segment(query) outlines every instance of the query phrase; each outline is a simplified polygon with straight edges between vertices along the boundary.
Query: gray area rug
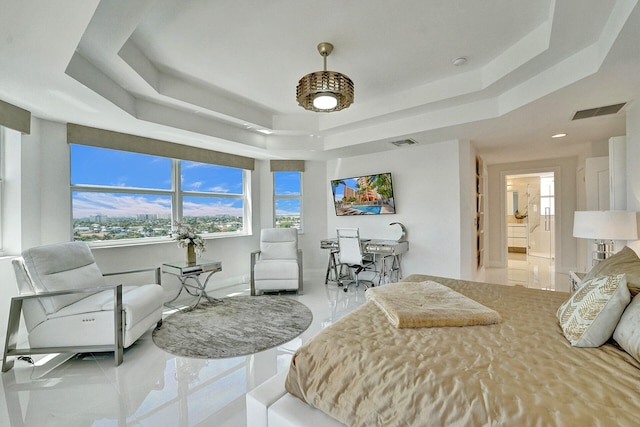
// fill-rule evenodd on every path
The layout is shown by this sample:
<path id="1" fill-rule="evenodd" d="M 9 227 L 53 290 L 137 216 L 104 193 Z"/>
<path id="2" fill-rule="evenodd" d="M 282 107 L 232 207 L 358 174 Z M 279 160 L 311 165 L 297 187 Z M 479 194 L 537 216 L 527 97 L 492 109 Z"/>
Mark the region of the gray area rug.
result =
<path id="1" fill-rule="evenodd" d="M 153 331 L 153 342 L 162 349 L 177 356 L 214 359 L 240 356 L 254 353 L 283 344 L 295 338 L 309 327 L 313 318 L 312 313 L 305 305 L 292 299 L 279 296 L 238 296 L 236 297 L 222 298 L 220 303 L 202 302 L 194 310 L 177 312 L 164 319 L 161 327 Z"/>

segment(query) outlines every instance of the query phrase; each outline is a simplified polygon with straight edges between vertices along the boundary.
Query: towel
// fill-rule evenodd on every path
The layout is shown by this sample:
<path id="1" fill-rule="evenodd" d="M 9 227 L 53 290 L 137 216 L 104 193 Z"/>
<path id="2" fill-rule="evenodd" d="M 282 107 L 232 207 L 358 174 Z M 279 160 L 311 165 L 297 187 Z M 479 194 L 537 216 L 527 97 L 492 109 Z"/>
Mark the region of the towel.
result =
<path id="1" fill-rule="evenodd" d="M 397 328 L 456 326 L 485 325 L 501 322 L 501 317 L 497 312 L 439 283 L 431 281 L 423 282 L 401 282 L 368 289 L 365 294 L 367 299 L 376 303 L 392 324 Z"/>

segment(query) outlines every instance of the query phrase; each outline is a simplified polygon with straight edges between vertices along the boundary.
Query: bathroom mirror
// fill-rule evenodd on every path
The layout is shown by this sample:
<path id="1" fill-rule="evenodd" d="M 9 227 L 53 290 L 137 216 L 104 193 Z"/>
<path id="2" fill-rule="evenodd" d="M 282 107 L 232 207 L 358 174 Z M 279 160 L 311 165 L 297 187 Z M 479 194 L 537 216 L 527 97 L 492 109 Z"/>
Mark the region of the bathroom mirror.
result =
<path id="1" fill-rule="evenodd" d="M 508 191 L 507 194 L 507 210 L 506 214 L 510 216 L 511 215 L 515 215 L 515 214 L 518 209 L 518 192 L 516 191 Z"/>

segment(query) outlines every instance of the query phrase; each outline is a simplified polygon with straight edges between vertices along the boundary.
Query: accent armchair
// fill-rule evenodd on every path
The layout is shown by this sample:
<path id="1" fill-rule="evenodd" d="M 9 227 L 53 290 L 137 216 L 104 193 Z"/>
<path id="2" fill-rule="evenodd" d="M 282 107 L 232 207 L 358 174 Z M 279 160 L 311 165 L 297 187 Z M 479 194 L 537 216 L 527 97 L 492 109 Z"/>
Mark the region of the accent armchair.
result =
<path id="1" fill-rule="evenodd" d="M 152 326 L 162 324 L 163 292 L 161 286 L 157 284 L 136 286 L 108 285 L 97 265 L 89 246 L 83 242 L 67 242 L 36 247 L 23 251 L 22 257 L 12 260 L 20 295 L 11 299 L 9 317 L 2 366 L 2 371 L 7 372 L 13 365 L 13 360 L 7 357 L 36 354 L 97 352 L 114 351 L 116 367 L 123 361 L 123 349 L 130 346 Z M 16 348 L 21 312 L 28 334 L 29 348 Z"/>
<path id="2" fill-rule="evenodd" d="M 259 251 L 251 252 L 251 295 L 267 291 L 296 291 L 301 294 L 303 287 L 303 273 L 302 252 L 298 247 L 298 230 L 289 228 L 272 228 L 261 230 Z"/>

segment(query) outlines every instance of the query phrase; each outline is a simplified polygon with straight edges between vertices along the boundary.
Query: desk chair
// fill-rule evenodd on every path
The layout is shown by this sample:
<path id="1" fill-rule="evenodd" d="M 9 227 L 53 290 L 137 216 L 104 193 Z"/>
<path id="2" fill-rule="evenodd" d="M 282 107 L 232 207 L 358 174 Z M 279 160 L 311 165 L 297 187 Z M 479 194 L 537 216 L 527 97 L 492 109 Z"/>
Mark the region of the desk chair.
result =
<path id="1" fill-rule="evenodd" d="M 333 282 L 342 287 L 341 278 L 351 277 L 350 273 L 346 265 L 339 263 L 339 249 L 335 248 L 330 250 L 328 263 L 325 278 L 325 284 L 326 286 L 329 282 Z"/>
<path id="2" fill-rule="evenodd" d="M 356 281 L 345 284 L 341 282 L 344 286 L 344 292 L 347 292 L 350 284 L 354 283 L 357 288 L 361 281 L 358 276 L 364 271 L 375 271 L 375 263 L 372 256 L 365 256 L 363 253 L 358 228 L 338 228 L 337 232 L 339 252 L 338 254 L 339 264 L 348 266 L 352 271 Z M 362 282 L 367 288 L 373 286 L 373 282 L 364 280 Z"/>

